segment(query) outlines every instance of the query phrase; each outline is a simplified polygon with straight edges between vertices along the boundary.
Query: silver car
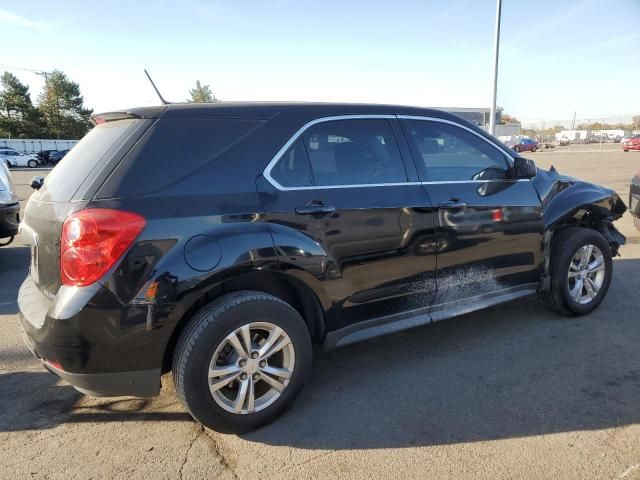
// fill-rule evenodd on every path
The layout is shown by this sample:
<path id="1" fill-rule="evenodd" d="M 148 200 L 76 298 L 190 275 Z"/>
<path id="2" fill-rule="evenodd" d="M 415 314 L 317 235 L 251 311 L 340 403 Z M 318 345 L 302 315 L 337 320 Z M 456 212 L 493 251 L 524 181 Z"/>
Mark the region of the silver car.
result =
<path id="1" fill-rule="evenodd" d="M 0 159 L 0 246 L 9 245 L 18 231 L 20 207 L 15 191 L 6 160 Z"/>

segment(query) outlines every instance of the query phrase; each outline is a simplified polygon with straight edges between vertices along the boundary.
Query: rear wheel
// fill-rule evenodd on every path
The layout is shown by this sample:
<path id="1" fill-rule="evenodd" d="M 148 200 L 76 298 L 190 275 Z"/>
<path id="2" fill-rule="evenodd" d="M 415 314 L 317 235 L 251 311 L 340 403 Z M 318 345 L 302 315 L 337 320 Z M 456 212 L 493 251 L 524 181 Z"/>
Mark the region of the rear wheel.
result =
<path id="1" fill-rule="evenodd" d="M 32 159 L 33 160 L 29 160 L 27 164 L 29 168 L 36 168 L 38 166 L 38 162 L 37 161 Z"/>
<path id="2" fill-rule="evenodd" d="M 515 152 L 520 153 L 520 148 L 519 146 L 515 146 L 514 149 Z"/>
<path id="3" fill-rule="evenodd" d="M 259 427 L 276 419 L 298 394 L 310 373 L 312 352 L 310 336 L 305 322 L 291 306 L 276 297 L 262 292 L 245 291 L 227 295 L 206 306 L 195 315 L 179 339 L 173 365 L 173 377 L 177 392 L 185 406 L 196 420 L 214 430 L 230 433 L 243 433 Z"/>
<path id="4" fill-rule="evenodd" d="M 552 242 L 550 269 L 551 277 L 551 286 L 549 291 L 543 294 L 543 300 L 551 307 L 560 313 L 571 316 L 587 314 L 594 310 L 605 297 L 609 287 L 612 275 L 612 256 L 609 244 L 599 232 L 590 229 L 571 227 L 558 232 Z"/>

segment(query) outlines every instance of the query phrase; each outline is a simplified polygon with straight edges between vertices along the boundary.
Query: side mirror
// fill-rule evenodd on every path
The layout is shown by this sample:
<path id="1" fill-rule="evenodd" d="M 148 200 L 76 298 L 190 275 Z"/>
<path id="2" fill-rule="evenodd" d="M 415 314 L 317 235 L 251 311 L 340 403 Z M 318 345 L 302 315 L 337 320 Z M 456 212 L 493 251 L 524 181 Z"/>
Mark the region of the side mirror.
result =
<path id="1" fill-rule="evenodd" d="M 531 178 L 535 177 L 537 173 L 537 169 L 534 161 L 532 160 L 520 157 L 516 157 L 514 160 L 514 178 Z"/>
<path id="2" fill-rule="evenodd" d="M 37 176 L 33 177 L 30 183 L 31 188 L 35 190 L 39 190 L 43 185 L 44 181 L 44 177 L 42 176 Z"/>

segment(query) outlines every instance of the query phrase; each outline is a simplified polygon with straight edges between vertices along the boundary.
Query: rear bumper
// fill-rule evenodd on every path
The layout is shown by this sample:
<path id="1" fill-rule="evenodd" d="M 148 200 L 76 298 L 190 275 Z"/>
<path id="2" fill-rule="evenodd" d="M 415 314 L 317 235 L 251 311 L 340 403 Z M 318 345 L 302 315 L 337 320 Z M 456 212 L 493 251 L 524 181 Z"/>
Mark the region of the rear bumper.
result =
<path id="1" fill-rule="evenodd" d="M 15 236 L 18 232 L 20 205 L 18 203 L 10 205 L 0 205 L 0 239 Z"/>
<path id="2" fill-rule="evenodd" d="M 98 293 L 90 297 L 89 306 L 71 305 L 76 314 L 69 316 L 60 314 L 67 305 L 62 307 L 42 293 L 28 276 L 20 289 L 18 297 L 19 321 L 25 343 L 34 356 L 50 371 L 69 383 L 82 393 L 97 396 L 129 396 L 146 397 L 158 395 L 160 388 L 161 362 L 149 355 L 138 341 L 142 337 L 134 332 L 125 339 L 115 337 L 115 333 L 122 332 L 121 326 L 113 323 L 114 304 L 106 305 L 103 288 L 99 286 L 95 289 Z M 98 312 L 91 306 L 102 304 Z"/>
<path id="3" fill-rule="evenodd" d="M 147 397 L 158 395 L 160 370 L 152 370 L 95 374 L 82 374 L 66 372 L 57 368 L 50 364 L 43 362 L 43 366 L 70 384 L 77 390 L 83 394 L 100 397 L 113 397 L 124 396 Z"/>

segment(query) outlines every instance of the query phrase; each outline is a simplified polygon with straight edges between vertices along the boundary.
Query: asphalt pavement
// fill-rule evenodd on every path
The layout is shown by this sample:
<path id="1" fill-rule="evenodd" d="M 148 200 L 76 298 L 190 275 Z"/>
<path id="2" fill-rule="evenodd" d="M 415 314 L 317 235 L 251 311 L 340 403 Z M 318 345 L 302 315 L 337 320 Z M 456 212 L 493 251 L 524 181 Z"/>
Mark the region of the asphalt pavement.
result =
<path id="1" fill-rule="evenodd" d="M 27 271 L 29 253 L 19 240 L 0 252 L 0 478 L 19 479 L 120 478 L 124 479 L 223 478 L 430 478 L 625 479 L 640 478 L 640 332 L 638 300 L 640 289 L 640 237 L 628 214 L 617 224 L 629 240 L 614 263 L 614 277 L 608 296 L 592 315 L 567 319 L 547 310 L 533 297 L 325 353 L 315 352 L 313 378 L 292 408 L 275 423 L 245 436 L 223 435 L 202 428 L 190 419 L 177 400 L 170 377 L 165 377 L 160 397 L 153 399 L 85 397 L 40 367 L 23 345 L 16 321 L 16 293 Z M 627 201 L 629 180 L 640 166 L 640 153 L 622 153 L 617 146 L 604 145 L 603 150 L 538 152 L 528 156 L 545 168 L 553 163 L 559 171 L 616 188 Z M 14 172 L 20 198 L 27 199 L 32 171 Z"/>

